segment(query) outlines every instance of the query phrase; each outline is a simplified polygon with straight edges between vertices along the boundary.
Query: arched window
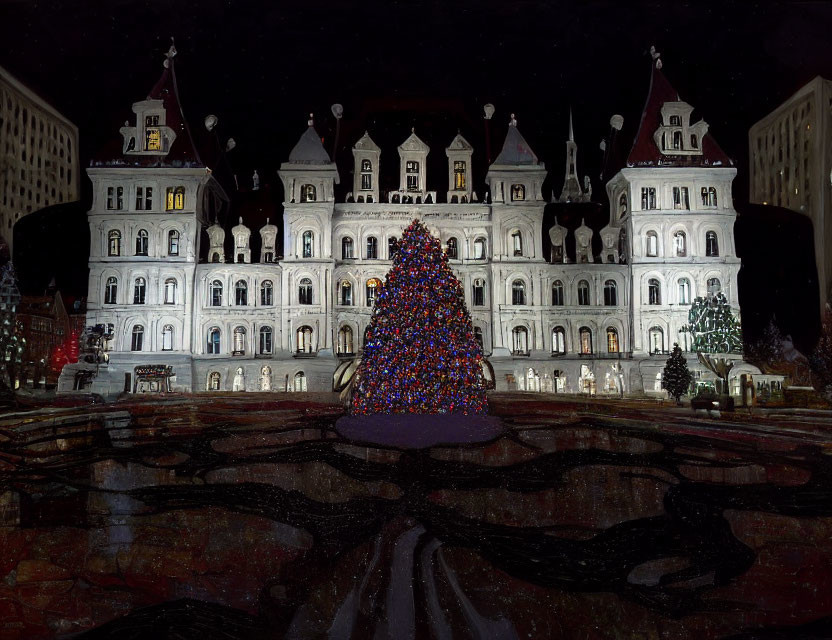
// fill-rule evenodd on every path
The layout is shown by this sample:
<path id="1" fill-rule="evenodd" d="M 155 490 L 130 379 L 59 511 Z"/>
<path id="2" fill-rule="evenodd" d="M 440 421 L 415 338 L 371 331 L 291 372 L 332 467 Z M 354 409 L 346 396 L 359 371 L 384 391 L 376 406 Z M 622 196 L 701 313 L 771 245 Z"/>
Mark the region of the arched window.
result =
<path id="1" fill-rule="evenodd" d="M 523 256 L 523 249 L 522 236 L 519 230 L 512 233 L 511 236 L 514 256 Z"/>
<path id="2" fill-rule="evenodd" d="M 592 345 L 592 332 L 588 327 L 584 326 L 579 329 L 580 353 L 583 354 L 593 354 Z"/>
<path id="3" fill-rule="evenodd" d="M 121 232 L 117 230 L 111 230 L 108 235 L 108 256 L 120 256 Z"/>
<path id="4" fill-rule="evenodd" d="M 578 305 L 590 305 L 590 290 L 588 281 L 582 280 L 578 282 L 577 291 Z"/>
<path id="5" fill-rule="evenodd" d="M 312 289 L 312 282 L 310 278 L 302 278 L 299 283 L 298 290 L 299 304 L 307 305 L 311 305 L 313 300 Z"/>
<path id="6" fill-rule="evenodd" d="M 624 216 L 627 212 L 627 196 L 626 192 L 621 192 L 619 199 L 618 210 L 619 214 L 619 218 Z"/>
<path id="7" fill-rule="evenodd" d="M 446 252 L 449 259 L 458 259 L 458 246 L 456 237 L 450 237 L 447 242 L 447 248 Z"/>
<path id="8" fill-rule="evenodd" d="M 648 280 L 648 304 L 653 305 L 660 305 L 661 303 L 660 284 L 658 280 L 654 278 Z"/>
<path id="9" fill-rule="evenodd" d="M 232 355 L 244 355 L 245 351 L 246 331 L 245 327 L 238 326 L 233 329 L 233 344 Z"/>
<path id="10" fill-rule="evenodd" d="M 135 325 L 132 330 L 131 341 L 131 351 L 142 351 L 143 347 L 143 343 L 144 327 L 141 325 Z"/>
<path id="11" fill-rule="evenodd" d="M 565 340 L 566 336 L 565 329 L 560 326 L 553 328 L 552 337 L 552 353 L 557 354 L 562 354 L 566 353 L 566 347 Z"/>
<path id="12" fill-rule="evenodd" d="M 273 285 L 272 281 L 268 280 L 264 280 L 261 284 L 260 290 L 261 306 L 271 306 L 273 303 Z"/>
<path id="13" fill-rule="evenodd" d="M 512 305 L 526 305 L 525 288 L 525 283 L 521 280 L 513 280 L 512 287 Z"/>
<path id="14" fill-rule="evenodd" d="M 207 345 L 207 354 L 220 354 L 220 343 L 221 333 L 219 328 L 214 327 L 209 330 L 208 334 Z"/>
<path id="15" fill-rule="evenodd" d="M 717 278 L 710 278 L 707 282 L 707 296 L 714 296 L 721 292 L 721 281 Z"/>
<path id="16" fill-rule="evenodd" d="M 169 324 L 163 326 L 162 333 L 162 351 L 168 351 L 173 350 L 173 326 Z"/>
<path id="17" fill-rule="evenodd" d="M 562 281 L 557 280 L 552 283 L 552 306 L 564 306 L 564 287 Z"/>
<path id="18" fill-rule="evenodd" d="M 210 391 L 219 391 L 221 382 L 221 376 L 219 372 L 211 372 L 208 377 L 207 389 Z"/>
<path id="19" fill-rule="evenodd" d="M 168 256 L 179 256 L 180 233 L 176 230 L 169 230 L 168 235 Z"/>
<path id="20" fill-rule="evenodd" d="M 393 260 L 394 257 L 398 249 L 398 241 L 395 236 L 391 236 L 388 240 L 388 259 Z"/>
<path id="21" fill-rule="evenodd" d="M 352 306 L 352 284 L 348 281 L 343 281 L 339 284 L 340 292 L 340 304 L 346 306 Z"/>
<path id="22" fill-rule="evenodd" d="M 617 295 L 617 286 L 615 281 L 610 279 L 611 280 L 606 280 L 604 287 L 604 302 L 605 306 L 615 306 L 618 304 Z"/>
<path id="23" fill-rule="evenodd" d="M 374 236 L 370 236 L 367 238 L 366 249 L 366 255 L 367 259 L 377 259 L 377 240 Z"/>
<path id="24" fill-rule="evenodd" d="M 678 287 L 678 304 L 690 304 L 691 298 L 691 286 L 690 281 L 686 278 L 680 278 L 677 283 Z"/>
<path id="25" fill-rule="evenodd" d="M 523 355 L 528 354 L 528 332 L 526 328 L 522 326 L 517 326 L 512 331 L 512 339 L 513 353 L 517 355 Z"/>
<path id="26" fill-rule="evenodd" d="M 702 205 L 705 207 L 717 207 L 717 190 L 713 187 L 702 187 L 701 190 Z"/>
<path id="27" fill-rule="evenodd" d="M 301 186 L 301 202 L 316 202 L 316 189 L 314 185 L 310 184 L 306 184 Z"/>
<path id="28" fill-rule="evenodd" d="M 351 327 L 345 325 L 339 330 L 338 337 L 338 353 L 344 355 L 354 354 L 353 339 L 353 332 Z"/>
<path id="29" fill-rule="evenodd" d="M 658 257 L 658 234 L 654 231 L 649 231 L 646 235 L 646 255 L 649 257 Z"/>
<path id="30" fill-rule="evenodd" d="M 673 131 L 673 150 L 682 150 L 682 131 Z"/>
<path id="31" fill-rule="evenodd" d="M 486 259 L 486 242 L 485 238 L 479 237 L 474 240 L 474 259 Z"/>
<path id="32" fill-rule="evenodd" d="M 686 234 L 682 231 L 675 232 L 673 237 L 674 241 L 674 252 L 676 257 L 684 257 L 687 255 L 686 244 Z"/>
<path id="33" fill-rule="evenodd" d="M 313 241 L 314 237 L 312 231 L 307 230 L 303 233 L 302 238 L 302 258 L 311 258 L 313 255 Z"/>
<path id="34" fill-rule="evenodd" d="M 135 278 L 134 287 L 134 297 L 133 304 L 144 304 L 146 297 L 146 281 L 143 277 Z"/>
<path id="35" fill-rule="evenodd" d="M 164 304 L 175 304 L 176 300 L 177 280 L 170 278 L 165 281 L 164 288 Z"/>
<path id="36" fill-rule="evenodd" d="M 706 234 L 706 257 L 719 257 L 718 239 L 717 235 L 715 231 L 708 231 Z"/>
<path id="37" fill-rule="evenodd" d="M 485 283 L 483 279 L 478 278 L 473 281 L 472 292 L 472 306 L 484 306 L 485 290 Z"/>
<path id="38" fill-rule="evenodd" d="M 222 306 L 223 285 L 220 280 L 213 280 L 209 286 L 209 294 L 210 302 L 211 306 Z"/>
<path id="39" fill-rule="evenodd" d="M 374 304 L 379 290 L 382 284 L 380 280 L 376 278 L 372 278 L 366 281 L 366 290 L 367 306 L 371 308 Z"/>
<path id="40" fill-rule="evenodd" d="M 511 187 L 511 201 L 521 201 L 525 200 L 525 186 L 521 184 L 513 184 Z"/>
<path id="41" fill-rule="evenodd" d="M 607 341 L 608 353 L 619 353 L 619 339 L 617 330 L 613 327 L 607 327 Z"/>
<path id="42" fill-rule="evenodd" d="M 246 390 L 245 381 L 245 373 L 243 367 L 238 367 L 236 370 L 232 386 L 232 391 L 237 392 Z"/>
<path id="43" fill-rule="evenodd" d="M 240 306 L 247 306 L 247 283 L 243 280 L 238 280 L 235 285 L 235 305 Z"/>
<path id="44" fill-rule="evenodd" d="M 271 354 L 273 347 L 273 332 L 271 326 L 262 326 L 259 331 L 259 354 Z"/>
<path id="45" fill-rule="evenodd" d="M 136 252 L 135 252 L 137 256 L 148 256 L 148 232 L 143 229 L 138 231 L 136 238 Z"/>
<path id="46" fill-rule="evenodd" d="M 650 328 L 648 333 L 649 343 L 649 349 L 651 353 L 662 353 L 665 351 L 664 346 L 664 334 L 662 328 L 655 326 Z"/>
<path id="47" fill-rule="evenodd" d="M 354 259 L 354 245 L 352 237 L 343 237 L 342 240 L 342 259 Z"/>
<path id="48" fill-rule="evenodd" d="M 264 365 L 261 370 L 260 379 L 260 387 L 261 391 L 267 392 L 272 390 L 272 370 L 268 365 Z"/>
<path id="49" fill-rule="evenodd" d="M 305 375 L 302 371 L 295 374 L 293 382 L 294 382 L 294 392 L 307 392 L 307 380 Z"/>
<path id="50" fill-rule="evenodd" d="M 361 190 L 372 190 L 372 162 L 368 159 L 362 159 L 361 166 Z"/>
<path id="51" fill-rule="evenodd" d="M 296 333 L 296 349 L 297 353 L 312 353 L 312 345 L 311 341 L 312 337 L 312 328 L 308 326 L 301 326 Z"/>
<path id="52" fill-rule="evenodd" d="M 108 277 L 105 288 L 105 304 L 117 304 L 117 292 L 118 286 L 116 277 Z"/>
<path id="53" fill-rule="evenodd" d="M 474 334 L 475 340 L 479 346 L 481 351 L 485 350 L 484 349 L 484 341 L 483 332 L 481 327 L 474 327 Z"/>

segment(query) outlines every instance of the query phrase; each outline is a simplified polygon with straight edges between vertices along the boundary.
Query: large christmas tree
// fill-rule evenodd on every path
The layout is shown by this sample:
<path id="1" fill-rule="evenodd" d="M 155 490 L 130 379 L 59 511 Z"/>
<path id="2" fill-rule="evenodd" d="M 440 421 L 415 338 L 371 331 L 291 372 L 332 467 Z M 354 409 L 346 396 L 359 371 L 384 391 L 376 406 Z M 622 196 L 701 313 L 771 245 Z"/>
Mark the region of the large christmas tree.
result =
<path id="1" fill-rule="evenodd" d="M 465 305 L 462 287 L 452 272 L 439 242 L 420 221 L 413 221 L 403 234 L 385 283 L 377 296 L 352 399 L 352 414 L 450 413 L 483 414 L 487 408 L 481 349 L 474 336 L 471 320 Z"/>
<path id="2" fill-rule="evenodd" d="M 739 321 L 733 314 L 730 306 L 724 294 L 720 292 L 707 298 L 697 297 L 694 301 L 689 312 L 689 324 L 684 328 L 693 335 L 692 351 L 702 353 L 742 353 L 742 335 Z"/>

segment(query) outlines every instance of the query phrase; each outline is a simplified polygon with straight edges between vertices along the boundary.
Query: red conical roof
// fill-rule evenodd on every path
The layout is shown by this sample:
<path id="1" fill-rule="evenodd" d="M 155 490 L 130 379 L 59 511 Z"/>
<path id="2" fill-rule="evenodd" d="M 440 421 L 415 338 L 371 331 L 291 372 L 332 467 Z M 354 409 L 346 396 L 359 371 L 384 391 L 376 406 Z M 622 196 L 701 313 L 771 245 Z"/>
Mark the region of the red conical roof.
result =
<path id="1" fill-rule="evenodd" d="M 662 153 L 653 138 L 656 129 L 662 124 L 661 109 L 664 103 L 682 101 L 678 93 L 668 81 L 658 65 L 653 65 L 649 93 L 642 115 L 638 131 L 626 163 L 628 167 L 651 166 L 673 166 L 677 167 L 696 166 L 733 166 L 733 162 L 722 150 L 709 132 L 704 136 L 701 143 L 702 155 L 671 155 Z"/>

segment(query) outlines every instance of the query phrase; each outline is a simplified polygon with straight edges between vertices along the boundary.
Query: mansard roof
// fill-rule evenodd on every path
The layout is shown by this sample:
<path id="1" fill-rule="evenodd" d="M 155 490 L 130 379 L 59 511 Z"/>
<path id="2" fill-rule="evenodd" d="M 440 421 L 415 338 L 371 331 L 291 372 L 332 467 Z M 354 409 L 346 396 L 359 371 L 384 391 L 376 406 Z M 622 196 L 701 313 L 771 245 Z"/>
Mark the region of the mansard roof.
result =
<path id="1" fill-rule="evenodd" d="M 710 133 L 706 133 L 701 142 L 702 153 L 695 155 L 680 155 L 676 156 L 662 153 L 654 139 L 654 133 L 662 123 L 661 108 L 667 102 L 681 102 L 679 95 L 662 72 L 660 62 L 658 59 L 652 68 L 650 87 L 646 103 L 641 118 L 638 131 L 626 162 L 627 167 L 658 166 L 682 167 L 693 166 L 733 166 L 733 162 L 722 150 Z"/>
<path id="2" fill-rule="evenodd" d="M 310 119 L 308 128 L 301 136 L 289 155 L 289 164 L 320 165 L 330 165 L 332 162 L 329 155 L 324 148 L 321 139 L 315 130 L 313 121 Z"/>
<path id="3" fill-rule="evenodd" d="M 518 129 L 515 121 L 512 115 L 512 122 L 510 123 L 502 149 L 492 165 L 539 165 L 538 158 Z"/>

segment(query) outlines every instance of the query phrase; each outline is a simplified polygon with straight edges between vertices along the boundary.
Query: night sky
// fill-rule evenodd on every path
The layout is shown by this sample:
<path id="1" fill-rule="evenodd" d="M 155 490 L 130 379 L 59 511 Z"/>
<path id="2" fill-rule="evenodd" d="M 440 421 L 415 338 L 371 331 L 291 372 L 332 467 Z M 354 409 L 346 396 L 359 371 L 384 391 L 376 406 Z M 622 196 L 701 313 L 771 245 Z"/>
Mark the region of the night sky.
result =
<path id="1" fill-rule="evenodd" d="M 116 133 L 134 101 L 143 99 L 161 72 L 163 57 L 174 35 L 180 93 L 186 115 L 196 127 L 209 112 L 220 117 L 219 135 L 234 137 L 239 145 L 228 158 L 242 181 L 256 166 L 264 183 L 276 181 L 274 172 L 305 128 L 310 110 L 331 149 L 333 122 L 329 106 L 336 101 L 345 105 L 339 160 L 367 127 L 382 147 L 382 165 L 396 158 L 395 146 L 406 138 L 412 125 L 432 145 L 434 161 L 440 161 L 457 125 L 480 152 L 480 174 L 484 169 L 481 133 L 482 104 L 494 103 L 494 145 L 500 145 L 511 112 L 516 112 L 520 130 L 550 170 L 550 188 L 561 189 L 569 107 L 574 111 L 579 173 L 591 175 L 596 194 L 601 193 L 599 141 L 609 132 L 609 116 L 620 112 L 631 140 L 648 90 L 651 44 L 662 53 L 665 74 L 730 157 L 736 161 L 739 173 L 734 185 L 737 209 L 747 200 L 747 133 L 750 126 L 818 74 L 832 78 L 832 3 L 735 3 L 529 2 L 312 2 L 128 1 L 88 2 L 1 0 L 0 7 L 0 64 L 42 95 L 80 127 L 82 163 Z M 428 187 L 444 192 L 446 176 L 434 172 Z M 342 167 L 342 181 L 349 180 L 348 167 Z M 398 112 L 398 117 L 385 119 L 384 112 Z"/>

